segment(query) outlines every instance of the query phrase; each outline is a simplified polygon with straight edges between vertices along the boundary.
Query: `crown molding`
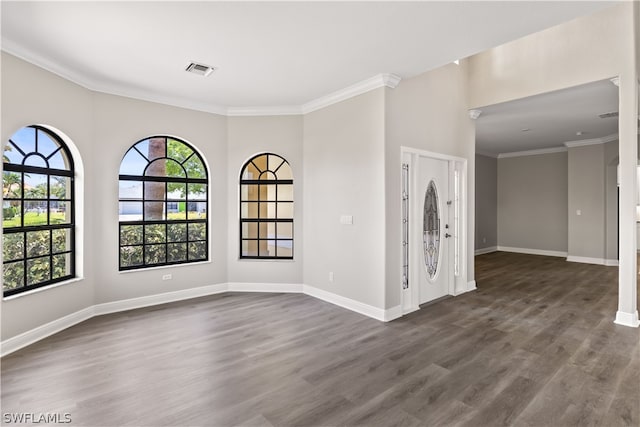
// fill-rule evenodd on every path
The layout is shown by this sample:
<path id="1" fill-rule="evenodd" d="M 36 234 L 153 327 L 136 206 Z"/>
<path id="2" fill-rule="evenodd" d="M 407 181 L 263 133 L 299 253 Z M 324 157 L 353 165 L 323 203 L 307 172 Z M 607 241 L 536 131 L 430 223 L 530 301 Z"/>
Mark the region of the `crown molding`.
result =
<path id="1" fill-rule="evenodd" d="M 480 116 L 482 112 L 482 110 L 478 109 L 472 109 L 467 111 L 469 112 L 469 117 L 473 120 L 477 120 Z"/>
<path id="2" fill-rule="evenodd" d="M 482 150 L 480 150 L 476 149 L 476 155 L 481 155 L 487 157 L 493 158 L 497 158 L 500 156 L 497 154 L 492 153 Z"/>
<path id="3" fill-rule="evenodd" d="M 347 87 L 309 102 L 302 105 L 302 114 L 306 114 L 326 107 L 345 100 L 382 87 L 396 88 L 402 78 L 394 74 L 380 74 Z"/>
<path id="4" fill-rule="evenodd" d="M 3 36 L 1 49 L 2 51 L 54 74 L 90 90 L 94 90 L 95 82 L 86 78 L 80 74 L 66 68 L 60 66 L 44 58 L 39 55 L 35 55 L 20 48 L 18 44 L 6 37 Z"/>
<path id="5" fill-rule="evenodd" d="M 306 103 L 300 106 L 249 107 L 231 107 L 227 109 L 227 116 L 263 116 L 286 115 L 303 115 L 329 106 L 379 88 L 383 87 L 396 88 L 402 78 L 394 74 L 380 74 L 375 76 Z"/>
<path id="6" fill-rule="evenodd" d="M 568 148 L 572 148 L 593 145 L 597 145 L 619 140 L 618 134 L 616 133 L 599 138 L 581 140 L 564 142 L 562 147 L 555 147 L 542 149 L 530 150 L 515 152 L 501 153 L 497 155 L 497 158 L 502 158 L 517 157 L 535 155 L 555 153 L 568 151 Z M 492 157 L 494 156 L 490 154 L 478 151 L 475 153 Z"/>
<path id="7" fill-rule="evenodd" d="M 273 107 L 230 107 L 226 109 L 226 115 L 230 117 L 238 117 L 261 116 L 269 116 L 292 115 L 303 115 L 302 108 L 299 106 L 275 106 Z"/>
<path id="8" fill-rule="evenodd" d="M 565 147 L 551 147 L 553 148 L 538 149 L 534 150 L 530 150 L 515 152 L 501 153 L 497 156 L 499 159 L 504 158 L 518 157 L 527 156 L 547 154 L 563 152 L 567 152 L 569 150 Z"/>
<path id="9" fill-rule="evenodd" d="M 233 107 L 197 102 L 188 99 L 163 96 L 129 87 L 124 88 L 120 85 L 101 82 L 88 78 L 66 67 L 61 66 L 39 55 L 35 55 L 20 48 L 18 44 L 7 38 L 3 38 L 1 50 L 7 53 L 94 92 L 125 97 L 150 102 L 227 116 L 265 116 L 288 115 L 302 115 L 334 104 L 378 88 L 384 87 L 395 88 L 401 80 L 399 76 L 389 73 L 380 74 L 347 87 L 298 106 Z"/>
<path id="10" fill-rule="evenodd" d="M 79 73 L 61 66 L 42 57 L 23 50 L 15 43 L 9 39 L 3 38 L 2 43 L 1 50 L 9 54 L 93 92 L 119 96 L 144 101 L 193 110 L 221 115 L 227 115 L 227 108 L 222 106 L 196 102 L 192 100 L 161 96 L 145 91 L 141 91 L 134 88 L 130 88 L 123 89 L 120 85 L 104 83 L 89 79 Z"/>
<path id="11" fill-rule="evenodd" d="M 132 89 L 124 91 L 114 86 L 110 88 L 100 88 L 88 89 L 94 92 L 117 96 L 147 102 L 159 104 L 166 106 L 174 107 L 225 116 L 229 115 L 226 107 L 205 103 L 195 102 L 191 100 L 160 96 L 156 95 L 152 95 L 145 91 L 139 91 Z"/>
<path id="12" fill-rule="evenodd" d="M 585 146 L 602 144 L 615 141 L 619 139 L 619 137 L 617 133 L 609 135 L 599 138 L 587 139 L 583 140 L 569 141 L 563 143 L 564 147 L 571 148 Z"/>
<path id="13" fill-rule="evenodd" d="M 620 134 L 616 133 L 601 138 L 604 144 L 605 143 L 611 142 L 619 140 L 619 135 Z"/>

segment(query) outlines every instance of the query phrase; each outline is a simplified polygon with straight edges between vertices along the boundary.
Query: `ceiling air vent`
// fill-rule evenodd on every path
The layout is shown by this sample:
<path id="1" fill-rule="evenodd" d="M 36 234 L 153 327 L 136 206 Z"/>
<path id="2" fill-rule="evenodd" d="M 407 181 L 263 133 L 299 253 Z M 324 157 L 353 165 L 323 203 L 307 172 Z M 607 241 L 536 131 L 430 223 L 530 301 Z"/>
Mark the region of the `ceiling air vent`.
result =
<path id="1" fill-rule="evenodd" d="M 192 73 L 204 76 L 207 76 L 212 73 L 215 69 L 216 68 L 212 67 L 206 65 L 193 62 L 187 66 L 185 70 Z"/>
<path id="2" fill-rule="evenodd" d="M 604 113 L 599 115 L 600 118 L 602 119 L 609 118 L 618 117 L 619 113 L 617 112 L 607 112 L 609 113 Z"/>

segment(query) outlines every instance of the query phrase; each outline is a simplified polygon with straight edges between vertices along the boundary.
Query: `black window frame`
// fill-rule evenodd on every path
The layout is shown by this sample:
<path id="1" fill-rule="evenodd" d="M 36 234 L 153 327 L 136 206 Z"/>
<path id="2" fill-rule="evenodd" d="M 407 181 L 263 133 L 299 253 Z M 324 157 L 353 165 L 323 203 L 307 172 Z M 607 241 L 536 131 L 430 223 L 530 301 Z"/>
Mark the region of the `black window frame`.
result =
<path id="1" fill-rule="evenodd" d="M 21 165 L 9 162 L 3 162 L 3 172 L 12 172 L 21 174 L 20 197 L 2 197 L 4 207 L 4 201 L 15 201 L 20 203 L 20 211 L 21 225 L 17 227 L 3 227 L 3 241 L 6 235 L 17 234 L 23 234 L 23 257 L 6 261 L 3 256 L 3 296 L 5 297 L 22 293 L 69 280 L 76 277 L 76 223 L 75 170 L 74 159 L 69 149 L 60 136 L 46 127 L 34 125 L 24 127 L 34 129 L 34 150 L 28 152 L 24 150 L 14 141 L 10 138 L 7 144 L 19 151 L 23 157 Z M 25 198 L 25 181 L 24 176 L 29 173 L 47 176 L 47 193 L 45 198 Z M 26 226 L 24 224 L 26 202 L 35 202 L 47 203 L 47 224 Z M 44 231 L 49 233 L 48 244 L 48 253 L 28 257 L 27 251 L 28 249 L 27 240 L 28 233 Z M 28 274 L 28 265 L 30 260 L 49 258 L 49 279 L 29 285 Z M 23 264 L 23 286 L 6 290 L 4 288 L 4 274 L 7 265 L 21 263 Z M 69 222 L 60 224 L 51 224 L 51 203 L 68 202 L 70 211 Z M 69 179 L 69 188 L 67 197 L 60 199 L 51 197 L 51 176 L 60 177 L 65 177 Z M 46 158 L 38 151 L 39 136 L 41 131 L 58 144 L 58 148 Z M 68 249 L 64 251 L 54 252 L 53 230 L 69 230 Z M 69 273 L 54 279 L 54 256 L 69 255 Z M 49 168 L 49 160 L 59 152 L 65 157 L 68 169 Z M 24 165 L 25 160 L 33 154 L 41 158 L 46 162 L 47 167 Z"/>
<path id="2" fill-rule="evenodd" d="M 278 217 L 278 204 L 283 203 L 291 203 L 293 213 L 294 199 L 293 190 L 291 200 L 280 200 L 278 197 L 278 185 L 294 185 L 293 173 L 290 163 L 283 157 L 277 154 L 270 152 L 266 152 L 255 155 L 251 158 L 241 167 L 239 185 L 240 190 L 239 203 L 239 259 L 294 260 L 294 214 L 292 213 L 291 218 L 282 218 Z M 258 200 L 245 200 L 242 196 L 242 189 L 243 185 L 276 185 L 276 193 L 275 200 L 261 200 L 259 190 L 258 193 Z M 243 211 L 242 207 L 243 203 L 259 203 L 262 202 L 275 202 L 275 218 L 266 217 L 262 219 L 258 208 L 258 218 L 247 218 L 243 217 Z M 275 236 L 271 237 L 261 238 L 259 231 L 256 238 L 248 238 L 243 235 L 244 224 L 249 224 L 256 223 L 259 230 L 261 224 L 274 223 L 276 228 Z M 260 255 L 260 241 L 275 241 L 276 252 L 276 256 L 264 255 Z M 258 255 L 243 255 L 243 242 L 256 240 L 258 249 Z M 283 256 L 278 256 L 278 241 L 287 241 L 291 243 L 291 255 Z M 278 224 L 286 224 L 290 224 L 291 230 L 291 238 L 278 238 L 278 234 L 277 230 Z M 282 165 L 286 165 L 291 171 L 292 179 L 278 179 L 276 174 Z M 244 179 L 245 171 L 252 164 L 260 173 L 259 179 Z M 269 156 L 274 156 L 283 161 L 274 171 L 269 169 L 270 165 Z M 267 168 L 263 170 L 255 164 L 256 159 L 267 155 Z M 270 173 L 275 175 L 276 179 L 261 179 L 262 176 L 266 177 Z"/>
<path id="3" fill-rule="evenodd" d="M 141 198 L 124 198 L 119 194 L 119 204 L 125 202 L 141 202 L 143 214 L 143 220 L 123 221 L 119 219 L 118 256 L 119 271 L 126 271 L 146 269 L 165 266 L 189 264 L 209 261 L 209 172 L 205 161 L 196 148 L 192 145 L 178 137 L 163 135 L 154 135 L 140 140 L 131 146 L 123 157 L 122 163 L 131 150 L 137 151 L 147 162 L 142 175 L 119 174 L 119 181 L 132 181 L 144 183 L 151 182 L 160 182 L 165 184 L 165 198 L 161 200 L 147 200 L 144 189 Z M 205 178 L 189 178 L 185 168 L 185 177 L 163 176 L 149 176 L 145 175 L 150 164 L 155 160 L 164 159 L 175 161 L 183 167 L 194 156 L 201 162 Z M 168 219 L 168 208 L 169 204 L 183 201 L 188 208 L 189 203 L 203 203 L 207 206 L 205 218 L 189 218 L 188 209 L 185 213 L 185 219 Z M 162 137 L 165 141 L 164 157 L 159 157 L 150 161 L 146 155 L 136 148 L 141 143 Z M 142 263 L 134 265 L 123 265 L 122 252 L 122 247 L 142 247 Z M 168 145 L 169 139 L 183 144 L 193 152 L 182 161 L 168 156 Z M 122 235 L 122 228 L 128 226 L 142 226 L 141 243 L 129 244 L 123 244 Z M 165 219 L 145 219 L 145 203 L 150 202 L 164 202 Z M 186 260 L 168 261 L 168 247 L 173 244 L 186 244 Z M 147 226 L 164 226 L 164 242 L 148 243 L 146 239 Z M 164 262 L 156 263 L 147 263 L 147 247 L 164 245 Z M 167 197 L 169 193 L 168 187 L 169 183 L 184 183 L 186 190 L 184 199 L 176 200 Z M 169 226 L 175 224 L 185 224 L 185 240 L 175 241 L 169 241 Z M 189 184 L 201 184 L 206 186 L 204 199 L 189 199 Z M 204 239 L 190 239 L 189 230 L 192 224 L 204 225 Z M 197 244 L 204 244 L 204 257 L 190 258 L 190 243 Z"/>

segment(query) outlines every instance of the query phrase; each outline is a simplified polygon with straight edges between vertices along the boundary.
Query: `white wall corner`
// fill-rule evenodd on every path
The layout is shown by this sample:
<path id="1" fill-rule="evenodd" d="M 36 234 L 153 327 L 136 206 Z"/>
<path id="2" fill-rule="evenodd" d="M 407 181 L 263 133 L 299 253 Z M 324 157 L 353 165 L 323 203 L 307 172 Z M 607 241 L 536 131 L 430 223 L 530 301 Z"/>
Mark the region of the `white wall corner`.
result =
<path id="1" fill-rule="evenodd" d="M 95 315 L 94 306 L 91 306 L 30 330 L 5 340 L 0 343 L 0 357 L 3 357 L 20 349 L 61 331 L 91 318 Z"/>
<path id="2" fill-rule="evenodd" d="M 616 316 L 614 323 L 619 325 L 636 328 L 640 326 L 640 321 L 638 315 L 638 311 L 635 311 L 635 313 L 629 313 L 617 311 Z"/>

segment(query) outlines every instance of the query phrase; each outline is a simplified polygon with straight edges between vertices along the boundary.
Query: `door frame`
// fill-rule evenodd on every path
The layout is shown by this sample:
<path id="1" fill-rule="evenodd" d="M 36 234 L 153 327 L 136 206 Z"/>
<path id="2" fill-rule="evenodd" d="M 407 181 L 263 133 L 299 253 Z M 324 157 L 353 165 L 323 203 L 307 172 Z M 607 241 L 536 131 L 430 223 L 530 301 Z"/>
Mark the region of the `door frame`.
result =
<path id="1" fill-rule="evenodd" d="M 400 168 L 408 164 L 408 222 L 407 227 L 410 232 L 413 222 L 412 215 L 416 203 L 420 204 L 420 200 L 413 200 L 412 196 L 417 184 L 415 171 L 419 158 L 428 158 L 436 160 L 443 160 L 449 162 L 449 194 L 452 199 L 459 198 L 454 203 L 454 210 L 451 214 L 453 218 L 454 229 L 454 237 L 451 248 L 448 295 L 457 295 L 469 291 L 467 284 L 467 276 L 468 254 L 467 248 L 468 224 L 468 198 L 467 159 L 450 155 L 428 151 L 411 147 L 401 146 L 401 163 Z M 412 265 L 411 261 L 417 257 L 416 252 L 422 250 L 410 244 L 411 238 L 408 243 L 408 260 L 405 261 L 401 250 L 401 266 L 408 262 L 408 288 L 404 288 L 404 280 L 401 280 L 399 288 L 401 297 L 402 316 L 420 309 L 419 304 L 418 268 L 423 267 Z M 401 219 L 404 202 L 401 197 L 400 203 Z M 402 178 L 400 194 L 404 192 Z M 456 206 L 458 215 L 456 219 Z M 404 246 L 404 235 L 402 237 Z M 455 248 L 457 243 L 457 252 Z"/>

